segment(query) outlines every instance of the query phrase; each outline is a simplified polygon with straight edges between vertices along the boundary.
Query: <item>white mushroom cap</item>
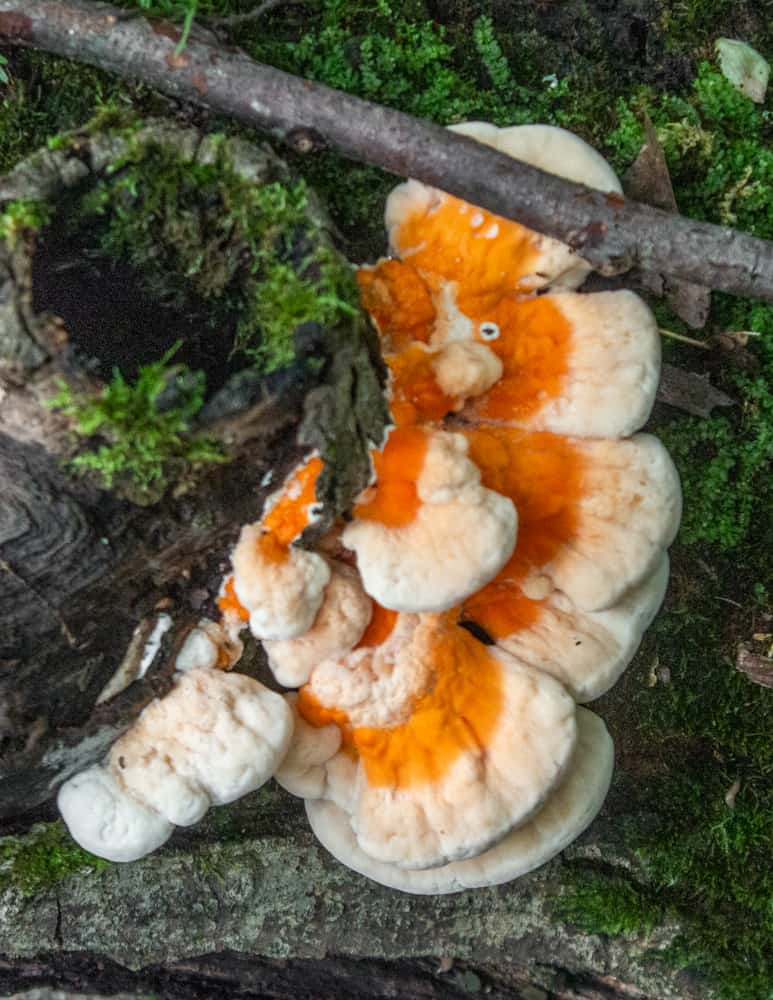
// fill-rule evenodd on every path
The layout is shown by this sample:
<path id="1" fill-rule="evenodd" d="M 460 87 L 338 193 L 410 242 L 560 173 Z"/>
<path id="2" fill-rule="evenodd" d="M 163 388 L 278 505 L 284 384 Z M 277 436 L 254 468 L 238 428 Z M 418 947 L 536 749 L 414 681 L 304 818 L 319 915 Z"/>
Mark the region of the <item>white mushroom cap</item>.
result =
<path id="1" fill-rule="evenodd" d="M 467 458 L 467 443 L 461 436 L 437 431 L 431 432 L 423 467 L 416 486 L 421 503 L 413 520 L 404 526 L 395 527 L 372 520 L 354 520 L 342 534 L 343 544 L 355 551 L 365 590 L 384 607 L 407 612 L 446 610 L 491 580 L 511 555 L 517 532 L 517 515 L 511 500 L 481 486 L 479 469 Z"/>
<path id="2" fill-rule="evenodd" d="M 376 882 L 401 891 L 419 894 L 444 894 L 507 882 L 541 866 L 573 842 L 592 822 L 602 805 L 611 780 L 613 765 L 613 745 L 603 721 L 589 710 L 577 709 L 578 741 L 565 777 L 538 812 L 527 822 L 513 830 L 497 844 L 475 857 L 424 870 L 409 870 L 371 858 L 358 844 L 347 813 L 332 801 L 320 800 L 306 801 L 306 809 L 312 829 L 322 844 L 337 860 Z"/>
<path id="3" fill-rule="evenodd" d="M 297 687 L 306 683 L 313 668 L 326 657 L 342 655 L 354 647 L 362 636 L 371 618 L 373 603 L 363 589 L 356 571 L 341 563 L 331 563 L 331 578 L 325 590 L 322 604 L 311 628 L 298 638 L 286 640 L 265 640 L 263 644 L 267 654 L 269 665 L 279 683 L 287 687 Z"/>
<path id="4" fill-rule="evenodd" d="M 188 634 L 183 642 L 175 660 L 175 669 L 183 673 L 197 668 L 206 669 L 229 669 L 237 663 L 243 652 L 243 644 L 239 638 L 239 632 L 243 624 L 236 615 L 224 615 L 224 622 L 215 622 L 209 619 L 202 619 Z"/>
<path id="5" fill-rule="evenodd" d="M 678 474 L 666 449 L 658 439 L 650 435 L 638 434 L 627 440 L 576 441 L 577 447 L 588 458 L 583 474 L 583 489 L 578 501 L 578 524 L 576 536 L 542 571 L 578 608 L 588 611 L 598 611 L 610 608 L 629 590 L 654 573 L 678 529 L 681 515 L 681 491 Z"/>
<path id="6" fill-rule="evenodd" d="M 587 702 L 599 697 L 612 687 L 634 656 L 644 632 L 651 622 L 662 602 L 668 582 L 668 557 L 664 554 L 654 572 L 623 595 L 618 602 L 605 611 L 587 612 L 579 611 L 563 593 L 554 590 L 542 602 L 535 622 L 507 637 L 497 638 L 497 644 L 520 661 L 548 673 L 563 683 L 578 702 Z"/>
<path id="7" fill-rule="evenodd" d="M 181 672 L 187 672 L 194 669 L 215 669 L 219 659 L 219 649 L 217 644 L 204 628 L 194 627 L 188 634 L 182 644 L 175 660 L 175 669 Z"/>
<path id="8" fill-rule="evenodd" d="M 678 474 L 666 450 L 658 439 L 642 433 L 624 441 L 571 438 L 492 425 L 482 425 L 465 431 L 474 460 L 479 464 L 486 484 L 512 497 L 520 511 L 522 532 L 512 560 L 492 586 L 519 582 L 527 597 L 538 601 L 554 589 L 562 591 L 578 610 L 599 612 L 616 604 L 626 592 L 654 573 L 677 531 L 681 513 L 681 493 Z M 534 579 L 546 578 L 535 594 Z M 475 597 L 484 608 L 486 594 Z"/>
<path id="9" fill-rule="evenodd" d="M 287 751 L 293 730 L 292 713 L 282 697 L 245 675 L 195 669 L 180 676 L 171 693 L 147 706 L 135 725 L 113 745 L 109 759 L 112 768 L 135 797 L 177 825 L 190 825 L 200 819 L 210 804 L 224 804 L 258 788 L 273 775 Z"/>
<path id="10" fill-rule="evenodd" d="M 100 857 L 116 862 L 128 862 L 136 860 L 160 847 L 171 836 L 173 825 L 157 812 L 138 801 L 130 794 L 112 771 L 100 766 L 93 766 L 68 780 L 60 787 L 57 800 L 58 808 L 71 835 L 81 847 Z"/>
<path id="11" fill-rule="evenodd" d="M 260 543 L 263 532 L 259 525 L 251 524 L 243 527 L 232 556 L 234 588 L 238 600 L 250 613 L 250 628 L 255 638 L 276 640 L 293 639 L 306 632 L 311 626 L 323 600 L 324 590 L 330 579 L 330 570 L 325 560 L 318 554 L 289 546 L 284 561 L 271 560 L 264 555 Z"/>
<path id="12" fill-rule="evenodd" d="M 335 756 L 341 746 L 341 732 L 337 725 L 314 727 L 308 724 L 297 712 L 297 693 L 285 694 L 286 701 L 292 707 L 294 718 L 294 730 L 289 749 L 281 765 L 274 775 L 277 782 L 292 794 L 304 798 L 319 798 L 325 793 L 327 780 L 325 764 Z"/>
<path id="13" fill-rule="evenodd" d="M 325 794 L 350 810 L 351 826 L 359 846 L 371 857 L 407 868 L 425 868 L 479 853 L 533 813 L 561 779 L 575 743 L 575 705 L 562 686 L 542 672 L 532 670 L 492 647 L 485 647 L 466 632 L 432 614 L 400 621 L 383 645 L 358 651 L 336 662 L 328 661 L 314 671 L 308 689 L 319 703 L 347 712 L 360 756 L 347 796 L 334 790 L 341 782 L 329 777 Z M 342 751 L 329 763 L 328 768 L 347 755 Z"/>
<path id="14" fill-rule="evenodd" d="M 508 352 L 515 352 L 522 337 L 518 330 L 508 331 L 489 348 L 504 361 L 504 378 L 495 386 L 493 400 L 485 396 L 470 403 L 467 414 L 472 419 L 495 419 L 531 429 L 587 437 L 628 437 L 646 422 L 653 406 L 659 381 L 661 348 L 658 326 L 653 314 L 641 298 L 632 292 L 623 290 L 590 294 L 567 292 L 549 293 L 539 299 L 544 305 L 552 304 L 569 324 L 571 334 L 567 349 L 567 369 L 559 395 L 546 399 L 525 417 L 501 415 L 508 397 L 509 384 L 516 388 L 522 375 L 516 357 L 508 364 Z"/>

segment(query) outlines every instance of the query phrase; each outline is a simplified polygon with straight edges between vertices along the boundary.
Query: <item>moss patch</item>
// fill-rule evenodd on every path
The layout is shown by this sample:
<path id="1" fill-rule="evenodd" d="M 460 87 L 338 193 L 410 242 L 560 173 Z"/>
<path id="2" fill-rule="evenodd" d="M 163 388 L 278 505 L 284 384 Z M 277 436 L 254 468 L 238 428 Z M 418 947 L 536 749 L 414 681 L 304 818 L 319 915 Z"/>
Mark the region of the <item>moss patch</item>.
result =
<path id="1" fill-rule="evenodd" d="M 77 873 L 103 871 L 109 867 L 109 862 L 95 857 L 74 844 L 62 822 L 36 825 L 26 836 L 0 837 L 0 891 L 16 887 L 23 895 L 32 896 L 53 886 Z"/>
<path id="2" fill-rule="evenodd" d="M 136 381 L 130 385 L 116 369 L 111 381 L 96 398 L 75 394 L 64 381 L 59 392 L 48 404 L 73 419 L 78 435 L 106 439 L 107 443 L 77 455 L 68 463 L 73 470 L 96 472 L 105 488 L 110 489 L 118 478 L 128 477 L 143 497 L 152 498 L 157 487 L 174 472 L 178 479 L 188 471 L 206 463 L 223 462 L 226 457 L 217 442 L 203 435 L 189 435 L 191 422 L 203 405 L 205 382 L 204 372 L 191 372 L 183 366 L 174 366 L 169 363 L 180 344 L 176 344 L 157 362 L 141 367 Z"/>
<path id="3" fill-rule="evenodd" d="M 359 314 L 353 269 L 329 247 L 310 204 L 308 190 L 303 180 L 258 184 L 237 177 L 223 151 L 210 163 L 185 163 L 172 150 L 153 144 L 138 144 L 111 167 L 110 175 L 81 200 L 69 224 L 75 233 L 94 229 L 99 250 L 110 259 L 129 263 L 140 275 L 149 295 L 175 309 L 185 309 L 192 291 L 206 306 L 205 322 L 215 331 L 236 324 L 232 349 L 242 353 L 264 374 L 288 365 L 295 359 L 294 330 L 303 323 L 316 322 L 328 328 Z"/>

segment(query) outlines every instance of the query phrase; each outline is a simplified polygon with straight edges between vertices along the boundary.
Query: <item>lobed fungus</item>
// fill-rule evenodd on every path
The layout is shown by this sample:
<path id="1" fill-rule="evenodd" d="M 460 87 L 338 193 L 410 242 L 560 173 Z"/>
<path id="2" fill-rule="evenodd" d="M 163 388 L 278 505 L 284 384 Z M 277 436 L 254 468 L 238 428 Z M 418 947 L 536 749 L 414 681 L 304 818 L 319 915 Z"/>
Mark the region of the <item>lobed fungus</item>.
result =
<path id="1" fill-rule="evenodd" d="M 347 523 L 338 523 L 310 550 L 303 534 L 318 515 L 315 486 L 323 463 L 312 455 L 269 500 L 258 523 L 243 527 L 219 601 L 231 649 L 225 664 L 209 627 L 190 638 L 177 659 L 188 670 L 170 697 L 152 706 L 112 751 L 108 767 L 72 780 L 59 795 L 67 823 L 91 850 L 129 858 L 164 841 L 174 823 L 194 822 L 210 802 L 227 801 L 273 774 L 286 789 L 304 799 L 312 828 L 334 857 L 373 879 L 406 892 L 439 893 L 506 881 L 544 863 L 584 830 L 600 808 L 611 780 L 613 748 L 602 719 L 578 705 L 605 692 L 629 663 L 664 594 L 668 573 L 667 549 L 680 521 L 681 494 L 674 466 L 656 438 L 640 433 L 654 400 L 660 363 L 657 325 L 644 303 L 630 292 L 578 293 L 590 267 L 567 246 L 411 180 L 395 189 L 385 209 L 392 256 L 358 272 L 362 301 L 377 327 L 389 376 L 389 402 L 394 425 L 382 446 L 373 450 L 373 482 L 356 500 Z M 618 194 L 619 182 L 598 154 L 567 131 L 541 126 L 506 128 L 472 122 L 457 129 L 543 168 Z M 246 678 L 215 672 L 233 661 L 237 632 L 246 626 L 262 641 L 277 682 L 299 690 L 279 697 Z M 198 740 L 175 739 L 167 765 L 157 757 L 178 698 L 196 700 Z M 102 791 L 110 832 L 94 837 L 92 817 L 77 827 L 70 820 L 90 781 Z M 235 728 L 198 701 L 215 676 L 233 715 L 248 714 Z M 202 748 L 223 774 L 214 782 L 201 772 Z"/>

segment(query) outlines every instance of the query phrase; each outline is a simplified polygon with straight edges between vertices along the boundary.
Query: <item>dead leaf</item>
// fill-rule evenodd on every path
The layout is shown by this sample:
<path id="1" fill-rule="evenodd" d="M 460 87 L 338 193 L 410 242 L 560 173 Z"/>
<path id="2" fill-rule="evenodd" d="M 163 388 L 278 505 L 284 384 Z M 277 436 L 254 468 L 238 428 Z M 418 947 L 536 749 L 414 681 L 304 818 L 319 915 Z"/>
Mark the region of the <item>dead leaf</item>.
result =
<path id="1" fill-rule="evenodd" d="M 694 415 L 705 418 L 710 416 L 714 408 L 735 405 L 735 400 L 722 391 L 711 385 L 708 376 L 685 371 L 669 364 L 662 364 L 661 379 L 657 394 L 657 400 Z"/>
<path id="2" fill-rule="evenodd" d="M 737 89 L 759 105 L 764 103 L 770 75 L 770 65 L 764 57 L 749 45 L 737 39 L 720 38 L 716 41 L 715 46 L 719 59 L 721 72 Z"/>
<path id="3" fill-rule="evenodd" d="M 753 652 L 744 644 L 739 644 L 736 663 L 736 669 L 746 675 L 750 681 L 762 687 L 773 688 L 773 659 Z"/>
<path id="4" fill-rule="evenodd" d="M 671 213 L 679 213 L 664 152 L 649 116 L 644 111 L 643 118 L 645 141 L 636 159 L 623 178 L 624 191 L 628 197 Z M 698 284 L 679 281 L 669 276 L 654 272 L 643 272 L 643 283 L 654 295 L 665 296 L 670 306 L 679 317 L 692 328 L 699 329 L 706 325 L 712 300 L 710 290 Z"/>
<path id="5" fill-rule="evenodd" d="M 442 956 L 440 959 L 436 970 L 436 974 L 442 974 L 450 972 L 454 965 L 454 959 L 449 956 Z"/>
<path id="6" fill-rule="evenodd" d="M 677 213 L 678 209 L 664 153 L 651 120 L 645 111 L 643 117 L 645 141 L 636 159 L 623 178 L 623 186 L 627 197 L 661 209 L 670 213 Z"/>

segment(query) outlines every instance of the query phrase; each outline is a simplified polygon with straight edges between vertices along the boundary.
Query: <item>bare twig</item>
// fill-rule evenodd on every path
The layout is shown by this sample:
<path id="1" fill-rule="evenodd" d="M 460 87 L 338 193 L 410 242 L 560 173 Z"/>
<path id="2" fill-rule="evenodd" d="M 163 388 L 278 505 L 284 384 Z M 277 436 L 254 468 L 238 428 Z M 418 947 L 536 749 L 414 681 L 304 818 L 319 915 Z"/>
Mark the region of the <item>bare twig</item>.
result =
<path id="1" fill-rule="evenodd" d="M 228 16 L 208 17 L 204 20 L 211 27 L 219 29 L 230 29 L 242 26 L 258 20 L 280 6 L 303 5 L 307 0 L 265 0 L 260 4 L 251 10 Z"/>
<path id="2" fill-rule="evenodd" d="M 168 23 L 121 20 L 117 8 L 84 0 L 0 0 L 0 41 L 36 47 L 107 70 L 125 78 L 138 79 L 174 97 L 196 102 L 267 132 L 297 150 L 310 152 L 330 146 L 346 156 L 405 177 L 410 176 L 569 244 L 603 274 L 619 274 L 635 266 L 732 293 L 773 301 L 773 244 L 727 228 L 690 220 L 560 179 L 443 128 L 252 61 L 242 53 L 191 38 L 184 52 L 174 52 L 180 37 Z"/>
<path id="3" fill-rule="evenodd" d="M 707 343 L 660 327 L 659 331 L 661 335 L 667 338 L 682 342 L 704 350 L 710 350 L 711 346 Z"/>

